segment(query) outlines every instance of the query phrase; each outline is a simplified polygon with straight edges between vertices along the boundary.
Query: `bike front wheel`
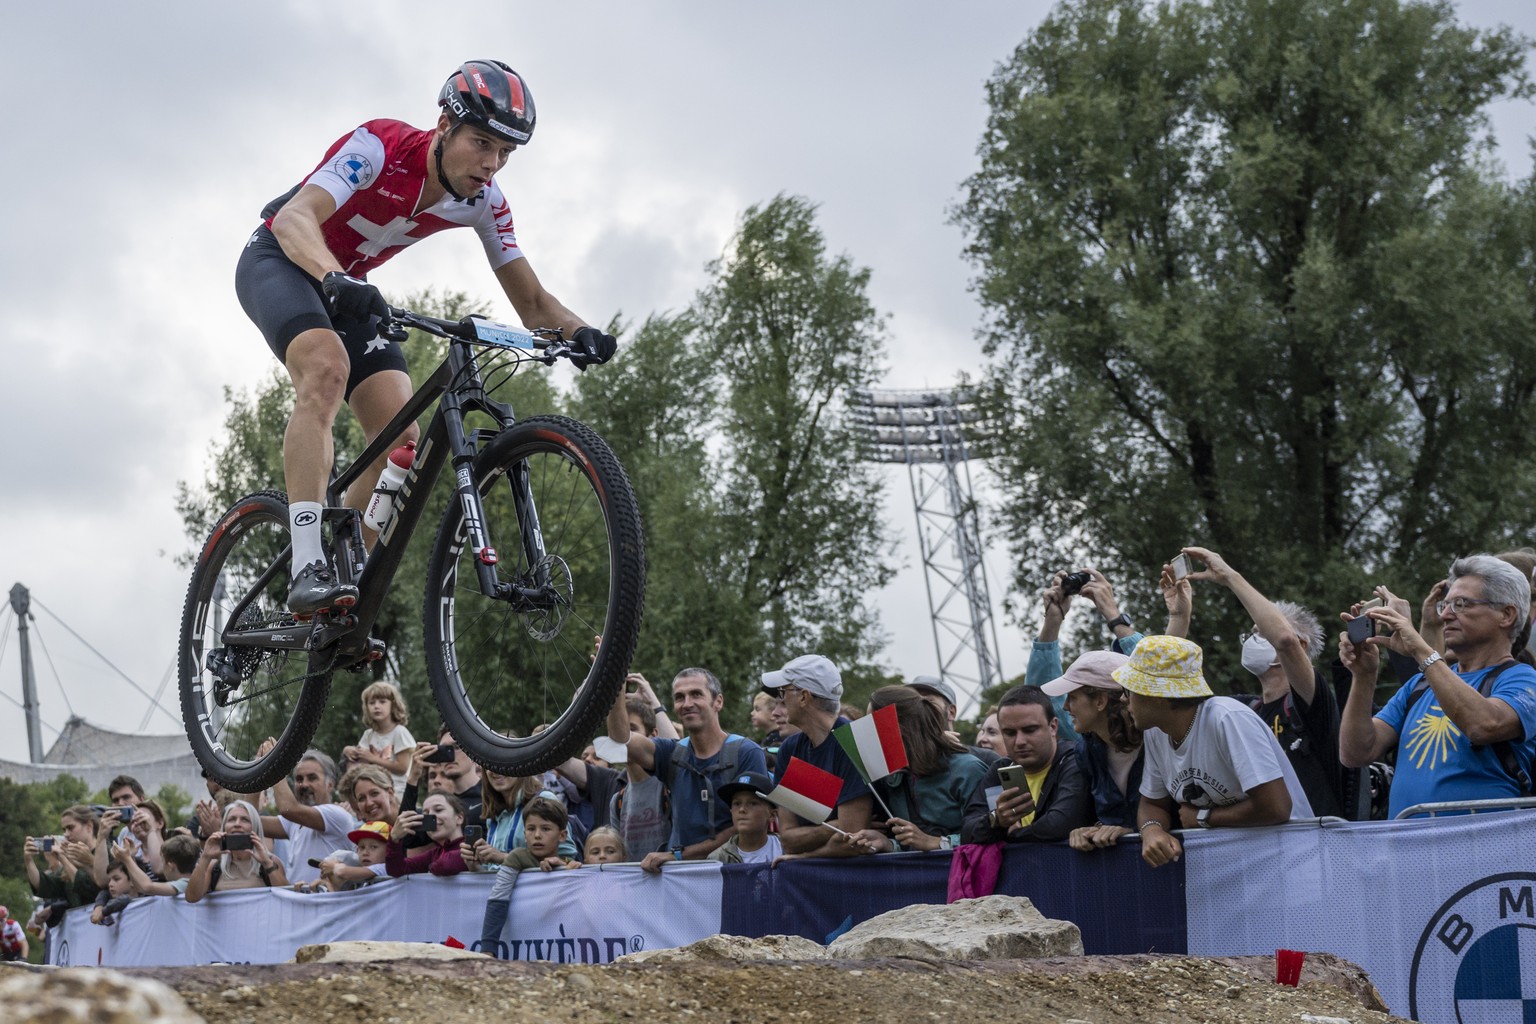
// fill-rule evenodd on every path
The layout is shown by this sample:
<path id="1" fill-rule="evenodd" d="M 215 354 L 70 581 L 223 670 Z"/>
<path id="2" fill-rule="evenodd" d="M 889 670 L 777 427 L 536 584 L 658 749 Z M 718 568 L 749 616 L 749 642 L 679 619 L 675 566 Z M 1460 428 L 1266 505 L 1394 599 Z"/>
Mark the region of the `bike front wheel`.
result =
<path id="1" fill-rule="evenodd" d="M 515 424 L 494 437 L 476 457 L 472 475 L 483 506 L 486 533 L 496 548 L 494 565 L 470 545 L 463 500 L 450 500 L 431 553 L 424 619 L 428 673 L 438 707 L 456 742 L 477 762 L 500 774 L 526 776 L 541 773 L 580 751 L 590 740 L 621 689 L 635 650 L 642 613 L 645 574 L 642 527 L 634 494 L 620 463 L 606 443 L 586 425 L 564 417 L 541 416 Z M 496 584 L 487 594 L 479 569 L 490 564 Z"/>
<path id="2" fill-rule="evenodd" d="M 312 660 L 308 652 L 261 645 L 276 630 L 297 625 L 286 604 L 290 583 L 288 502 L 282 492 L 264 491 L 240 499 L 218 522 L 197 559 L 184 608 L 179 641 L 178 676 L 183 722 L 192 748 L 210 778 L 237 793 L 257 793 L 288 775 L 314 735 L 329 691 L 331 676 L 325 653 Z M 259 748 L 269 736 L 277 740 L 275 748 L 263 755 Z"/>

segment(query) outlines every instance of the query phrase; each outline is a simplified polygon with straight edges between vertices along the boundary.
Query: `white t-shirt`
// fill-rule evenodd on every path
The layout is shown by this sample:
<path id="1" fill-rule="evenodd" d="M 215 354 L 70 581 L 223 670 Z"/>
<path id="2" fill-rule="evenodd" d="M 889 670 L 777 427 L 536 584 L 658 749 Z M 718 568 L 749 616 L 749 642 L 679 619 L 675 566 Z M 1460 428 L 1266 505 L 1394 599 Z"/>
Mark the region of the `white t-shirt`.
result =
<path id="1" fill-rule="evenodd" d="M 1292 798 L 1291 820 L 1315 817 L 1292 766 L 1271 730 L 1247 705 L 1227 697 L 1211 697 L 1202 704 L 1187 737 L 1176 751 L 1168 735 L 1156 728 L 1144 732 L 1145 760 L 1140 793 L 1152 800 L 1171 796 L 1174 800 L 1203 808 L 1227 806 L 1244 800 L 1255 787 L 1282 777 Z M 1187 793 L 1190 786 L 1197 792 Z"/>
<path id="2" fill-rule="evenodd" d="M 394 729 L 385 734 L 381 734 L 370 728 L 364 732 L 356 745 L 363 748 L 377 748 L 380 752 L 389 747 L 388 757 L 392 759 L 404 752 L 414 750 L 415 741 L 412 735 L 404 725 L 396 725 Z M 395 773 L 391 772 L 397 801 L 403 796 L 405 781 L 405 772 Z"/>
<path id="3" fill-rule="evenodd" d="M 349 832 L 357 828 L 359 823 L 346 808 L 339 804 L 329 803 L 314 807 L 323 817 L 326 826 L 322 832 L 285 819 L 282 825 L 288 837 L 285 855 L 286 874 L 291 883 L 314 881 L 320 877 L 319 869 L 309 865 L 309 859 L 323 860 L 338 850 L 354 850 L 355 846 L 347 837 Z"/>
<path id="4" fill-rule="evenodd" d="M 737 851 L 741 857 L 743 863 L 769 863 L 782 855 L 782 846 L 780 838 L 777 834 L 769 834 L 763 847 L 755 851 L 746 851 L 737 846 Z"/>

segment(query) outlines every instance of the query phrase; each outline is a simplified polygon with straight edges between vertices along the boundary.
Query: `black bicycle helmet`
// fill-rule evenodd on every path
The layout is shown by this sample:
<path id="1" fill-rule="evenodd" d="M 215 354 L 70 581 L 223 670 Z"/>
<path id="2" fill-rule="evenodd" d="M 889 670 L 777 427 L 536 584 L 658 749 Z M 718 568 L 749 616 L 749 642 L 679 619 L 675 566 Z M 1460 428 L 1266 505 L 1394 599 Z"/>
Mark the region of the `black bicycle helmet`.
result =
<path id="1" fill-rule="evenodd" d="M 457 121 L 488 132 L 507 141 L 520 145 L 528 143 L 534 130 L 536 117 L 534 101 L 530 91 L 521 76 L 504 63 L 492 60 L 473 60 L 465 63 L 450 76 L 440 91 L 439 106 L 445 108 Z"/>

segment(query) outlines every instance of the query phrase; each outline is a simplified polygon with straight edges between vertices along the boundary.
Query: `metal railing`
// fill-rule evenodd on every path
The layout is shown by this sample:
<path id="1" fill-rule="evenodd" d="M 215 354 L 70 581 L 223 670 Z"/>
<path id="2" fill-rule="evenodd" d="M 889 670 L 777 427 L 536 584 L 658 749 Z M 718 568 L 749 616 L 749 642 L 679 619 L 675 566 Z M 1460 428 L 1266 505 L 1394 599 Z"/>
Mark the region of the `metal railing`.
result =
<path id="1" fill-rule="evenodd" d="M 1426 814 L 1432 817 L 1447 813 L 1476 813 L 1490 811 L 1526 808 L 1536 808 L 1536 797 L 1507 798 L 1461 801 L 1452 801 L 1430 802 L 1413 805 L 1403 810 L 1395 816 L 1394 820 L 1401 820 L 1417 815 Z"/>

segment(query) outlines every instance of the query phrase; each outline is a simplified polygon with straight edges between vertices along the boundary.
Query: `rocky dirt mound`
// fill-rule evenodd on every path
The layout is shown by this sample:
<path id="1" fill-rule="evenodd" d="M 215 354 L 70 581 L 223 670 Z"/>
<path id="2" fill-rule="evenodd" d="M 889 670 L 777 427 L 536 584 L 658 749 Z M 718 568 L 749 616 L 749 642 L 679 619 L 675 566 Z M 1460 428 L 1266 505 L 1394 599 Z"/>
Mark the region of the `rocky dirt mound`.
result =
<path id="1" fill-rule="evenodd" d="M 1380 1011 L 1380 1001 L 1358 968 L 1328 956 L 1309 956 L 1299 989 L 1276 986 L 1272 958 L 1210 959 L 1138 956 L 1065 958 L 967 963 L 907 959 L 866 961 L 631 963 L 596 966 L 466 960 L 401 960 L 372 964 L 308 964 L 214 966 L 124 971 L 130 976 L 155 978 L 171 986 L 210 1024 L 308 1024 L 338 1022 L 404 1024 L 431 1020 L 716 1022 L 887 1021 L 903 1024 L 937 1021 L 995 1024 L 1094 1022 L 1253 1024 L 1359 1024 L 1397 1020 Z"/>

